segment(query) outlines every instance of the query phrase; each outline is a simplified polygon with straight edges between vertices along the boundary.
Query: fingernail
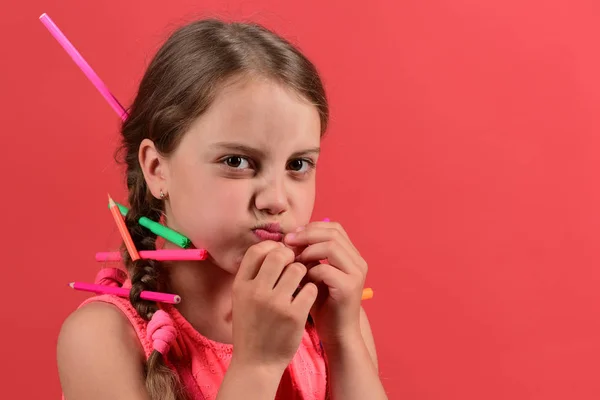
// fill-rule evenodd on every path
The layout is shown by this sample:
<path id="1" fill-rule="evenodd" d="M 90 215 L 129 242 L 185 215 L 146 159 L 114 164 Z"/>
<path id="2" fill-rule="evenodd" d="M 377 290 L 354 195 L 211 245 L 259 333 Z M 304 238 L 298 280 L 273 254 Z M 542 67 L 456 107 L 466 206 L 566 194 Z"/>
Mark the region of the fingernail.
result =
<path id="1" fill-rule="evenodd" d="M 297 228 L 296 231 L 297 232 L 299 232 L 305 229 L 305 227 L 303 226 L 301 226 Z"/>
<path id="2" fill-rule="evenodd" d="M 291 233 L 287 234 L 285 239 L 288 240 L 293 240 L 296 236 L 296 234 L 294 233 Z"/>

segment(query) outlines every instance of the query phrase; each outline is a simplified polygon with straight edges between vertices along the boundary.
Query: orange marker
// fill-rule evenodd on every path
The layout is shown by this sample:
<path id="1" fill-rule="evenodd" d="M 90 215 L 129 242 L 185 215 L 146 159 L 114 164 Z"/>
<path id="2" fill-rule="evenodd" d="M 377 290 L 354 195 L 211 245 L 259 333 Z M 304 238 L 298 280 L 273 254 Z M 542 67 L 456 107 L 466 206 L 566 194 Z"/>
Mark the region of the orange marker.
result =
<path id="1" fill-rule="evenodd" d="M 114 219 L 128 252 L 130 256 L 133 261 L 141 259 L 135 246 L 118 207 L 109 194 L 108 196 L 109 200 L 109 206 Z"/>
<path id="2" fill-rule="evenodd" d="M 372 288 L 364 288 L 362 294 L 362 300 L 368 300 L 372 298 L 373 298 L 374 293 Z"/>

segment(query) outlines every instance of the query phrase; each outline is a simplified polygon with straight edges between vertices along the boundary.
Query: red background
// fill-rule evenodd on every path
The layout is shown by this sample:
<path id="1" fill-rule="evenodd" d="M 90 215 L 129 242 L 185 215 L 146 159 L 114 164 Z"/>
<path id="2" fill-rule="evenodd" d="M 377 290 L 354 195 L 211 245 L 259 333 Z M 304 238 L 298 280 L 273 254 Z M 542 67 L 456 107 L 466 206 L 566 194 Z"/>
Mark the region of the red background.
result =
<path id="1" fill-rule="evenodd" d="M 321 167 L 316 218 L 329 217 L 343 223 L 371 266 L 367 284 L 375 289 L 375 298 L 365 303 L 378 345 L 382 378 L 391 399 L 545 399 L 600 399 L 599 240 L 600 218 L 599 150 L 600 56 L 600 2 L 531 0 L 277 1 L 152 1 L 147 0 L 33 1 L 3 3 L 0 30 L 2 54 L 0 66 L 2 149 L 3 260 L 2 375 L 4 398 L 59 398 L 55 359 L 55 340 L 62 321 L 87 295 L 69 290 L 65 284 L 74 280 L 91 281 L 97 269 L 93 253 L 115 247 L 119 236 L 106 206 L 106 192 L 123 201 L 125 187 L 112 158 L 117 139 L 118 117 L 37 19 L 42 12 L 48 13 L 122 102 L 129 104 L 147 61 L 172 28 L 196 16 L 250 18 L 271 27 L 300 45 L 321 69 L 331 99 L 332 122 Z"/>

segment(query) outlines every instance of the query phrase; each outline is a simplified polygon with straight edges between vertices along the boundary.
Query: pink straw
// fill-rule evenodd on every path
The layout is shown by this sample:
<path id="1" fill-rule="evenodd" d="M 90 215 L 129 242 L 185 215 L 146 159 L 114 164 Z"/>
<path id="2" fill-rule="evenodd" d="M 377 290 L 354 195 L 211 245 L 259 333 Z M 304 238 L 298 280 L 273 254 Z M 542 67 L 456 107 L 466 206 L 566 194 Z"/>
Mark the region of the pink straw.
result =
<path id="1" fill-rule="evenodd" d="M 129 296 L 130 289 L 119 287 L 78 282 L 72 282 L 68 285 L 75 290 L 91 292 L 98 294 L 110 294 L 128 298 Z M 148 291 L 141 291 L 140 297 L 145 300 L 165 303 L 174 304 L 179 304 L 182 298 L 178 295 Z"/>
<path id="2" fill-rule="evenodd" d="M 164 261 L 173 261 L 196 260 L 205 260 L 207 257 L 207 251 L 204 249 L 175 249 L 173 250 L 145 250 L 139 251 L 139 254 L 142 259 L 148 259 Z M 96 255 L 96 261 L 101 262 L 118 262 L 123 260 L 120 252 L 98 252 Z"/>
<path id="3" fill-rule="evenodd" d="M 106 86 L 81 55 L 45 12 L 39 18 L 49 31 L 65 50 L 102 95 L 123 121 L 128 117 L 126 110 L 110 92 Z"/>

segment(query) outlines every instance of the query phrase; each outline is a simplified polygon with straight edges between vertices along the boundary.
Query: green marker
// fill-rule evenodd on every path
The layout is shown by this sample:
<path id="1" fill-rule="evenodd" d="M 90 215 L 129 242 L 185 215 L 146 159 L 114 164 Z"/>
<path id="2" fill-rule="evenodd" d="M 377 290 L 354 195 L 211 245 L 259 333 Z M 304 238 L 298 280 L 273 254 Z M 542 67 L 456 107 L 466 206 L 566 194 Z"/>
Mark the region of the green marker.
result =
<path id="1" fill-rule="evenodd" d="M 155 234 L 177 245 L 182 248 L 187 248 L 191 246 L 191 242 L 188 238 L 177 232 L 165 226 L 146 217 L 141 217 L 138 222 L 142 226 L 146 228 Z M 129 210 L 128 208 L 118 203 L 117 204 L 118 208 L 123 216 L 126 216 Z"/>

